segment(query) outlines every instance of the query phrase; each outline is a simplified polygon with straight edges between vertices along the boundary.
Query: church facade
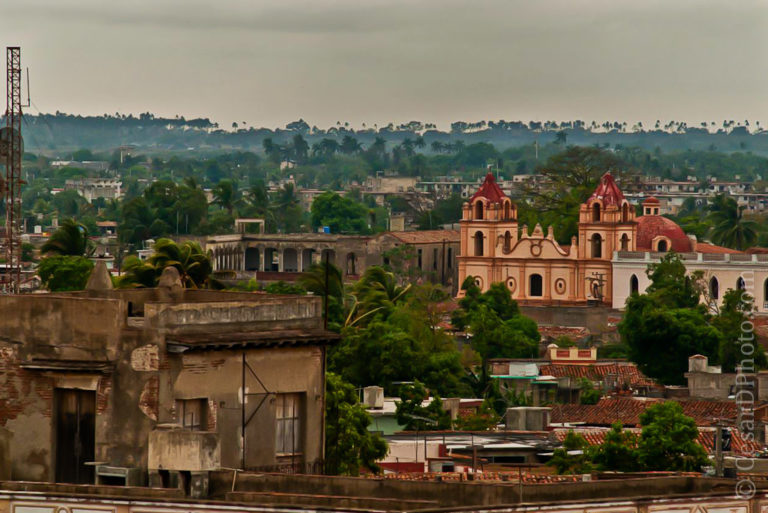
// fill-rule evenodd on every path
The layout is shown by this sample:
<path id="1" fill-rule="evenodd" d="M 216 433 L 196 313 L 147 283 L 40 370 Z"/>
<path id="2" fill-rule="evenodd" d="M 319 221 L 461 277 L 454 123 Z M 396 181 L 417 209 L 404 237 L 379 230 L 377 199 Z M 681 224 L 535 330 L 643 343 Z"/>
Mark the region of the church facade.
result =
<path id="1" fill-rule="evenodd" d="M 518 303 L 535 306 L 575 306 L 602 305 L 622 309 L 630 293 L 643 292 L 650 283 L 645 273 L 649 264 L 656 262 L 668 251 L 679 253 L 690 271 L 703 269 L 707 282 L 708 300 L 719 305 L 726 288 L 742 287 L 752 296 L 758 313 L 768 312 L 768 254 L 749 254 L 697 241 L 695 236 L 689 236 L 673 221 L 660 215 L 660 204 L 655 198 L 647 198 L 643 204 L 643 216 L 638 216 L 610 174 L 604 174 L 592 196 L 580 206 L 577 237 L 572 238 L 570 246 L 559 245 L 551 228 L 519 226 L 516 206 L 497 184 L 493 175 L 489 172 L 480 188 L 463 207 L 460 225 L 459 286 L 470 275 L 484 292 L 492 283 L 503 282 Z"/>

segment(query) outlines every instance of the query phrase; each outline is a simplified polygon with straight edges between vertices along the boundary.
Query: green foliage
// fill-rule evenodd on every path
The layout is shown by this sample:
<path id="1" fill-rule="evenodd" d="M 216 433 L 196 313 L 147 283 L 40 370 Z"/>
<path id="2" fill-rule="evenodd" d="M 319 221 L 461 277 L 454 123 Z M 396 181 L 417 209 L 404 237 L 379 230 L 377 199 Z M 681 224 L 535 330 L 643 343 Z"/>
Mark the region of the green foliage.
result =
<path id="1" fill-rule="evenodd" d="M 326 373 L 326 411 L 325 470 L 327 474 L 357 476 L 362 467 L 376 473 L 380 470 L 376 462 L 386 456 L 388 448 L 385 440 L 379 435 L 368 430 L 371 420 L 370 416 L 359 402 L 355 388 L 335 374 Z"/>
<path id="2" fill-rule="evenodd" d="M 327 191 L 314 199 L 311 210 L 313 228 L 317 229 L 326 226 L 330 228 L 331 233 L 348 233 L 367 234 L 371 231 L 368 226 L 367 215 L 368 211 L 362 204 L 331 191 Z"/>
<path id="3" fill-rule="evenodd" d="M 634 433 L 623 430 L 621 422 L 617 422 L 612 425 L 610 432 L 606 433 L 604 441 L 601 445 L 591 448 L 591 457 L 593 462 L 599 470 L 605 471 L 634 472 L 641 470 L 640 456 L 640 452 L 638 448 L 638 437 Z"/>
<path id="4" fill-rule="evenodd" d="M 24 242 L 21 246 L 21 262 L 30 262 L 34 260 L 35 251 L 35 247 L 32 243 Z"/>
<path id="5" fill-rule="evenodd" d="M 82 224 L 78 223 L 73 219 L 65 219 L 60 226 L 41 247 L 41 254 L 45 254 L 65 256 L 86 256 L 91 250 L 91 245 L 88 239 L 88 231 Z"/>
<path id="6" fill-rule="evenodd" d="M 185 241 L 181 246 L 169 239 L 158 239 L 153 248 L 154 252 L 145 263 L 134 257 L 127 257 L 123 264 L 123 274 L 118 281 L 118 286 L 122 288 L 143 287 L 155 287 L 165 267 L 173 266 L 178 270 L 182 285 L 187 288 L 204 288 L 212 285 L 210 278 L 212 267 L 209 256 L 202 249 L 198 243 L 191 241 Z"/>
<path id="7" fill-rule="evenodd" d="M 557 474 L 583 474 L 590 473 L 594 468 L 589 456 L 589 445 L 582 435 L 578 434 L 570 430 L 567 434 L 562 447 L 555 449 L 553 456 L 547 464 L 554 467 Z"/>
<path id="8" fill-rule="evenodd" d="M 567 348 L 574 347 L 578 344 L 566 335 L 561 335 L 554 340 L 554 344 L 561 348 Z"/>
<path id="9" fill-rule="evenodd" d="M 457 329 L 464 329 L 468 327 L 472 334 L 472 346 L 482 357 L 484 364 L 491 358 L 508 357 L 512 358 L 519 357 L 528 358 L 538 356 L 538 345 L 540 338 L 537 324 L 531 319 L 521 314 L 517 304 L 512 298 L 508 288 L 501 283 L 493 283 L 485 293 L 481 293 L 472 277 L 468 277 L 462 285 L 465 295 L 459 301 L 460 309 L 455 310 L 452 315 L 452 322 Z"/>
<path id="10" fill-rule="evenodd" d="M 600 390 L 595 388 L 595 385 L 589 380 L 585 378 L 579 378 L 580 398 L 580 404 L 589 405 L 593 405 L 598 403 L 602 395 Z"/>
<path id="11" fill-rule="evenodd" d="M 718 351 L 723 335 L 708 322 L 708 315 L 704 306 L 699 303 L 699 292 L 694 278 L 686 275 L 684 266 L 678 255 L 671 253 L 662 258 L 659 264 L 649 266 L 648 274 L 652 282 L 646 294 L 632 295 L 627 301 L 625 314 L 618 328 L 624 344 L 628 347 L 630 359 L 638 364 L 641 371 L 665 384 L 683 384 L 687 366 L 688 357 L 694 354 L 708 355 L 713 361 L 717 361 Z M 658 358 L 658 354 L 664 354 L 665 358 Z"/>
<path id="12" fill-rule="evenodd" d="M 712 240 L 717 244 L 740 250 L 744 250 L 754 245 L 758 238 L 758 225 L 756 221 L 745 218 L 743 214 L 746 207 L 738 205 L 735 199 L 721 195 L 717 195 L 709 207 L 710 213 L 707 219 L 712 226 L 711 235 Z"/>
<path id="13" fill-rule="evenodd" d="M 726 371 L 733 372 L 740 361 L 744 344 L 753 348 L 756 367 L 765 367 L 768 363 L 765 352 L 754 340 L 754 335 L 742 333 L 742 323 L 746 322 L 753 307 L 753 298 L 741 291 L 729 290 L 724 294 L 722 307 L 716 315 L 712 315 L 700 301 L 702 276 L 698 274 L 686 275 L 684 266 L 678 255 L 671 253 L 662 258 L 659 264 L 649 266 L 648 274 L 652 282 L 646 294 L 634 295 L 628 299 L 625 315 L 619 326 L 619 332 L 628 349 L 630 359 L 638 364 L 645 374 L 667 384 L 683 384 L 689 357 L 695 354 L 707 355 L 711 363 L 723 365 Z M 657 358 L 656 354 L 664 354 L 665 358 Z"/>
<path id="14" fill-rule="evenodd" d="M 621 343 L 610 343 L 598 347 L 598 359 L 627 359 L 629 350 L 625 344 Z"/>
<path id="15" fill-rule="evenodd" d="M 484 401 L 478 411 L 465 416 L 459 416 L 455 422 L 455 429 L 463 431 L 487 431 L 495 429 L 500 422 L 501 418 L 487 401 Z"/>
<path id="16" fill-rule="evenodd" d="M 683 414 L 681 405 L 673 400 L 652 405 L 640 415 L 640 422 L 643 427 L 638 447 L 640 464 L 648 470 L 683 471 L 700 471 L 701 467 L 708 463 L 706 452 L 702 446 L 697 442 L 698 432 L 695 421 Z"/>
<path id="17" fill-rule="evenodd" d="M 93 267 L 93 263 L 88 259 L 83 256 L 63 255 L 45 257 L 41 260 L 37 269 L 37 273 L 40 277 L 44 286 L 49 290 L 53 292 L 84 290 Z"/>
<path id="18" fill-rule="evenodd" d="M 344 288 L 341 270 L 332 263 L 323 261 L 311 265 L 308 270 L 299 277 L 298 285 L 308 292 L 324 298 L 328 303 L 328 328 L 334 331 L 340 331 L 344 323 Z"/>
<path id="19" fill-rule="evenodd" d="M 442 402 L 439 396 L 435 396 L 426 407 L 422 405 L 429 397 L 429 393 L 422 383 L 417 380 L 413 384 L 403 385 L 400 389 L 400 401 L 396 401 L 396 417 L 398 424 L 402 425 L 406 431 L 445 430 L 451 427 L 450 414 L 443 407 Z"/>
<path id="20" fill-rule="evenodd" d="M 708 464 L 707 454 L 703 447 L 697 442 L 698 432 L 695 421 L 683 414 L 682 408 L 677 401 L 667 401 L 651 405 L 640 416 L 642 431 L 639 437 L 632 432 L 624 431 L 620 423 L 614 423 L 601 445 L 590 447 L 583 437 L 571 431 L 567 435 L 562 448 L 557 449 L 553 457 L 548 464 L 555 467 L 557 473 L 583 473 L 595 468 L 605 471 L 632 472 L 639 471 L 700 471 L 701 467 Z M 568 454 L 568 451 L 581 451 L 581 454 Z"/>
<path id="21" fill-rule="evenodd" d="M 744 360 L 753 360 L 755 369 L 764 368 L 768 366 L 765 349 L 758 343 L 755 337 L 754 329 L 744 329 L 750 326 L 749 316 L 754 312 L 754 299 L 743 290 L 730 289 L 724 294 L 722 304 L 717 315 L 712 320 L 712 325 L 722 333 L 723 337 L 718 354 L 718 359 L 724 372 L 735 372 L 737 366 L 741 365 Z M 752 372 L 747 367 L 743 372 Z"/>
<path id="22" fill-rule="evenodd" d="M 292 284 L 282 281 L 271 283 L 265 287 L 265 291 L 270 294 L 281 294 L 302 295 L 307 293 L 300 285 L 296 285 Z"/>

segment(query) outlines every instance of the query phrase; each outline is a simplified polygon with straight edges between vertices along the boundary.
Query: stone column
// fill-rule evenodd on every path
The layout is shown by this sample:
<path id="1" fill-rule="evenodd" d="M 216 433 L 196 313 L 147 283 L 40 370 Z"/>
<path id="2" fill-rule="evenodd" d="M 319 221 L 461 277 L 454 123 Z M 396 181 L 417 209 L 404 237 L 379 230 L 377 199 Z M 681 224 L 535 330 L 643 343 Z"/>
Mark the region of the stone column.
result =
<path id="1" fill-rule="evenodd" d="M 278 272 L 284 272 L 284 252 L 285 250 L 286 249 L 282 248 L 278 250 Z"/>
<path id="2" fill-rule="evenodd" d="M 297 271 L 302 273 L 303 269 L 303 254 L 304 250 L 302 247 L 298 247 L 300 248 L 297 248 Z"/>
<path id="3" fill-rule="evenodd" d="M 257 249 L 259 253 L 259 262 L 258 269 L 261 273 L 265 271 L 266 249 L 267 248 L 259 248 L 261 247 L 257 248 Z"/>

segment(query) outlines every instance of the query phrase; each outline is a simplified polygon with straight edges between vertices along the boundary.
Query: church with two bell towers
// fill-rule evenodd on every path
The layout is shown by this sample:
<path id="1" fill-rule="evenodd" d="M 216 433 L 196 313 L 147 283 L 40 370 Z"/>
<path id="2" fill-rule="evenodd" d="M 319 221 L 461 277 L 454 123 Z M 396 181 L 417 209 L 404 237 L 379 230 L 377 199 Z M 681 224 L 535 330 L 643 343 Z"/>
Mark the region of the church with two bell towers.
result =
<path id="1" fill-rule="evenodd" d="M 579 209 L 578 237 L 572 237 L 570 246 L 562 246 L 555 239 L 551 226 L 545 231 L 538 223 L 531 232 L 526 225 L 518 226 L 517 207 L 498 185 L 493 174 L 489 172 L 478 191 L 464 204 L 460 223 L 461 243 L 458 260 L 459 285 L 469 276 L 473 277 L 477 285 L 485 292 L 492 283 L 501 282 L 507 286 L 513 298 L 522 304 L 539 305 L 565 305 L 611 304 L 613 251 L 636 251 L 637 228 L 634 210 L 622 193 L 610 174 L 605 174 L 593 194 Z"/>

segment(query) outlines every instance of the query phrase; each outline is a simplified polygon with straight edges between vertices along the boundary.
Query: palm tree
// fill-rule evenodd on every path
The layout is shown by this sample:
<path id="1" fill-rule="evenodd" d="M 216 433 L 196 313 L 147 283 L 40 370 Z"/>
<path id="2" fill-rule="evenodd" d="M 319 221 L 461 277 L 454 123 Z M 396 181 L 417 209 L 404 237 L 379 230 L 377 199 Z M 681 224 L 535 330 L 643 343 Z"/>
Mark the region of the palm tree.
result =
<path id="1" fill-rule="evenodd" d="M 339 299 L 343 298 L 344 293 L 344 289 L 341 270 L 333 264 L 329 262 L 322 261 L 311 265 L 309 269 L 300 276 L 298 282 L 304 289 L 318 296 L 325 297 L 325 296 L 334 297 Z"/>
<path id="2" fill-rule="evenodd" d="M 226 210 L 230 216 L 233 215 L 234 208 L 237 201 L 237 189 L 233 181 L 228 179 L 220 181 L 213 190 L 214 198 L 213 202 L 217 204 Z"/>
<path id="3" fill-rule="evenodd" d="M 124 264 L 125 272 L 119 283 L 120 288 L 141 287 L 152 287 L 156 285 L 165 268 L 171 266 L 177 268 L 183 287 L 197 289 L 212 285 L 211 275 L 212 265 L 209 257 L 197 242 L 187 241 L 179 245 L 170 239 L 160 238 L 154 245 L 154 252 L 146 262 L 142 262 L 134 257 L 128 258 Z"/>
<path id="4" fill-rule="evenodd" d="M 65 219 L 60 226 L 49 238 L 41 248 L 41 254 L 54 254 L 64 256 L 86 256 L 91 254 L 93 250 L 92 245 L 88 238 L 88 232 L 86 227 L 73 219 Z"/>
<path id="5" fill-rule="evenodd" d="M 717 244 L 740 250 L 744 250 L 753 245 L 757 239 L 757 223 L 744 217 L 743 212 L 746 207 L 738 205 L 734 199 L 723 195 L 718 195 L 709 207 L 710 213 L 707 218 L 712 226 L 710 238 Z"/>
<path id="6" fill-rule="evenodd" d="M 358 282 L 354 285 L 352 293 L 354 303 L 347 318 L 347 325 L 352 325 L 376 312 L 386 313 L 391 312 L 395 305 L 406 298 L 411 288 L 411 284 L 403 286 L 399 285 L 394 274 L 379 266 L 368 267 Z"/>

